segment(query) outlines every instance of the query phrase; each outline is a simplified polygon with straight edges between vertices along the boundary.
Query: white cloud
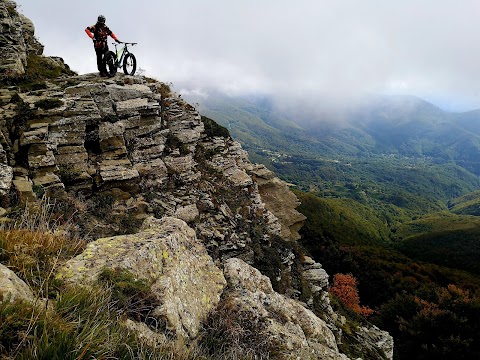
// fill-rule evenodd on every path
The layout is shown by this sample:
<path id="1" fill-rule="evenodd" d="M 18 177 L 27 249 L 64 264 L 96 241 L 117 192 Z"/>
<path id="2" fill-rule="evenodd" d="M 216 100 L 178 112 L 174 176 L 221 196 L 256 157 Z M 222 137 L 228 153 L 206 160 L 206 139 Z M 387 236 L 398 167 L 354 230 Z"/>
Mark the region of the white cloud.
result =
<path id="1" fill-rule="evenodd" d="M 82 29 L 94 22 L 98 14 L 104 14 L 111 29 L 123 40 L 140 42 L 135 51 L 139 64 L 150 75 L 165 81 L 189 81 L 229 92 L 270 92 L 284 96 L 329 94 L 338 98 L 371 92 L 406 91 L 417 95 L 461 99 L 480 107 L 478 92 L 480 81 L 480 49 L 478 45 L 480 2 L 472 0 L 362 0 L 298 0 L 294 2 L 283 0 L 248 0 L 236 1 L 214 0 L 177 0 L 168 2 L 151 0 L 107 0 L 92 2 L 57 0 L 18 0 L 24 14 L 33 20 L 37 28 L 37 34 L 45 45 L 47 53 L 61 56 L 76 70 L 81 72 L 96 71 L 91 44 Z"/>

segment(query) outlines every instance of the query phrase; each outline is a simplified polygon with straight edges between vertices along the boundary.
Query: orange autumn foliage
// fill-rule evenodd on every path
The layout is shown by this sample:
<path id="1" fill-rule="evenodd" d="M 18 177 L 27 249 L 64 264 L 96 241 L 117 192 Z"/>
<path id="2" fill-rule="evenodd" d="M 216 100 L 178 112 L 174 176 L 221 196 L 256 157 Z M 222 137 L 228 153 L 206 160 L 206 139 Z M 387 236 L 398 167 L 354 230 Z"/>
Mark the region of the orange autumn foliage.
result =
<path id="1" fill-rule="evenodd" d="M 373 310 L 365 306 L 360 306 L 360 299 L 357 287 L 358 283 L 357 279 L 351 274 L 334 274 L 334 280 L 333 285 L 330 289 L 330 293 L 336 296 L 346 307 L 350 309 L 356 313 L 361 315 L 367 317 L 373 313 Z"/>

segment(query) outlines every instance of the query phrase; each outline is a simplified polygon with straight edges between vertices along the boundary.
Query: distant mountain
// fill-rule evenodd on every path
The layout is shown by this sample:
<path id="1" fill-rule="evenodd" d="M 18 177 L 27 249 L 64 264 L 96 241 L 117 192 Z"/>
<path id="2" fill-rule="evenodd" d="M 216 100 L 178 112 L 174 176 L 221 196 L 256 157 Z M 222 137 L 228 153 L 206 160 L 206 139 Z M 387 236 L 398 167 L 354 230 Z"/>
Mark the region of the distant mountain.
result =
<path id="1" fill-rule="evenodd" d="M 231 131 L 233 135 L 249 148 L 285 151 L 289 154 L 307 154 L 314 157 L 332 157 L 347 156 L 362 157 L 374 155 L 394 154 L 413 157 L 428 157 L 437 162 L 451 161 L 480 176 L 480 110 L 463 113 L 449 113 L 417 97 L 411 96 L 392 96 L 378 97 L 342 112 L 341 121 L 337 121 L 327 118 L 336 116 L 331 113 L 317 113 L 318 119 L 314 119 L 315 113 L 306 114 L 300 109 L 290 108 L 282 113 L 267 98 L 234 98 L 218 94 L 214 94 L 204 99 L 192 99 L 200 103 L 200 112 L 219 121 Z"/>
<path id="2" fill-rule="evenodd" d="M 190 95 L 184 97 L 191 102 L 198 103 L 200 113 L 213 119 L 228 129 L 232 135 L 248 149 L 261 150 L 284 151 L 290 154 L 300 154 L 307 155 L 316 154 L 325 149 L 324 145 L 314 136 L 309 135 L 301 126 L 282 114 L 275 112 L 269 99 L 264 97 L 234 98 L 218 93 L 213 93 L 206 98 Z"/>
<path id="3" fill-rule="evenodd" d="M 454 213 L 462 215 L 467 215 L 480 216 L 480 191 L 475 191 L 453 200 L 450 204 L 451 210 Z"/>
<path id="4" fill-rule="evenodd" d="M 349 155 L 387 154 L 392 153 L 403 156 L 420 157 L 429 157 L 437 162 L 452 161 L 479 175 L 480 171 L 480 111 L 471 112 L 463 114 L 448 113 L 421 99 L 410 96 L 395 96 L 378 98 L 366 104 L 360 106 L 347 114 L 344 127 L 330 128 L 328 132 L 323 132 L 321 124 L 308 123 L 305 131 L 316 132 L 320 140 L 332 144 L 341 143 L 348 143 L 356 152 Z M 343 151 L 344 147 L 335 147 L 335 151 Z"/>
<path id="5" fill-rule="evenodd" d="M 446 209 L 447 201 L 480 188 L 480 111 L 459 114 L 446 112 L 420 98 L 412 96 L 393 96 L 377 97 L 335 113 L 312 110 L 302 105 L 291 105 L 282 110 L 270 99 L 265 97 L 250 97 L 236 98 L 214 93 L 205 98 L 189 98 L 192 102 L 197 102 L 201 113 L 214 119 L 229 129 L 231 133 L 248 151 L 252 160 L 263 163 L 272 169 L 286 180 L 297 185 L 302 190 L 314 191 L 326 197 L 349 197 L 377 207 L 378 202 L 421 213 Z"/>

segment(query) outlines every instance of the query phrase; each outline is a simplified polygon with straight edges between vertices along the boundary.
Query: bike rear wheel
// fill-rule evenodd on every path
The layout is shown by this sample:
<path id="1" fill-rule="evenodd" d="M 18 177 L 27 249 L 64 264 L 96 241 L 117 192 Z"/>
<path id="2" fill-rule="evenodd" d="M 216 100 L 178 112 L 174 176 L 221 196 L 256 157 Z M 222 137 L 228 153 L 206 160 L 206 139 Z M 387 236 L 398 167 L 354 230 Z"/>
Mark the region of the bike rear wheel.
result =
<path id="1" fill-rule="evenodd" d="M 126 75 L 134 75 L 136 70 L 136 60 L 135 56 L 131 53 L 128 53 L 125 57 L 123 63 L 123 70 Z"/>
<path id="2" fill-rule="evenodd" d="M 115 75 L 117 71 L 116 58 L 115 53 L 111 51 L 108 51 L 104 56 L 104 62 L 107 74 L 109 77 L 113 77 Z"/>

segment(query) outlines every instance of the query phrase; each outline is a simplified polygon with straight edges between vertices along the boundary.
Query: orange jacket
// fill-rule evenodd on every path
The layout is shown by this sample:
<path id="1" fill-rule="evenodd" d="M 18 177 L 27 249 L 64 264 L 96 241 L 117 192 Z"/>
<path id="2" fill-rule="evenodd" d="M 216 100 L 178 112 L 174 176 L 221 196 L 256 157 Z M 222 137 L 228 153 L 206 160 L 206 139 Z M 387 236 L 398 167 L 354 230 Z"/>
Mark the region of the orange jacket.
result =
<path id="1" fill-rule="evenodd" d="M 101 26 L 99 26 L 97 22 L 97 24 L 90 26 L 85 29 L 85 31 L 90 38 L 94 39 L 98 42 L 107 42 L 108 35 L 109 36 L 111 36 L 114 40 L 119 41 L 115 34 L 105 25 Z"/>

